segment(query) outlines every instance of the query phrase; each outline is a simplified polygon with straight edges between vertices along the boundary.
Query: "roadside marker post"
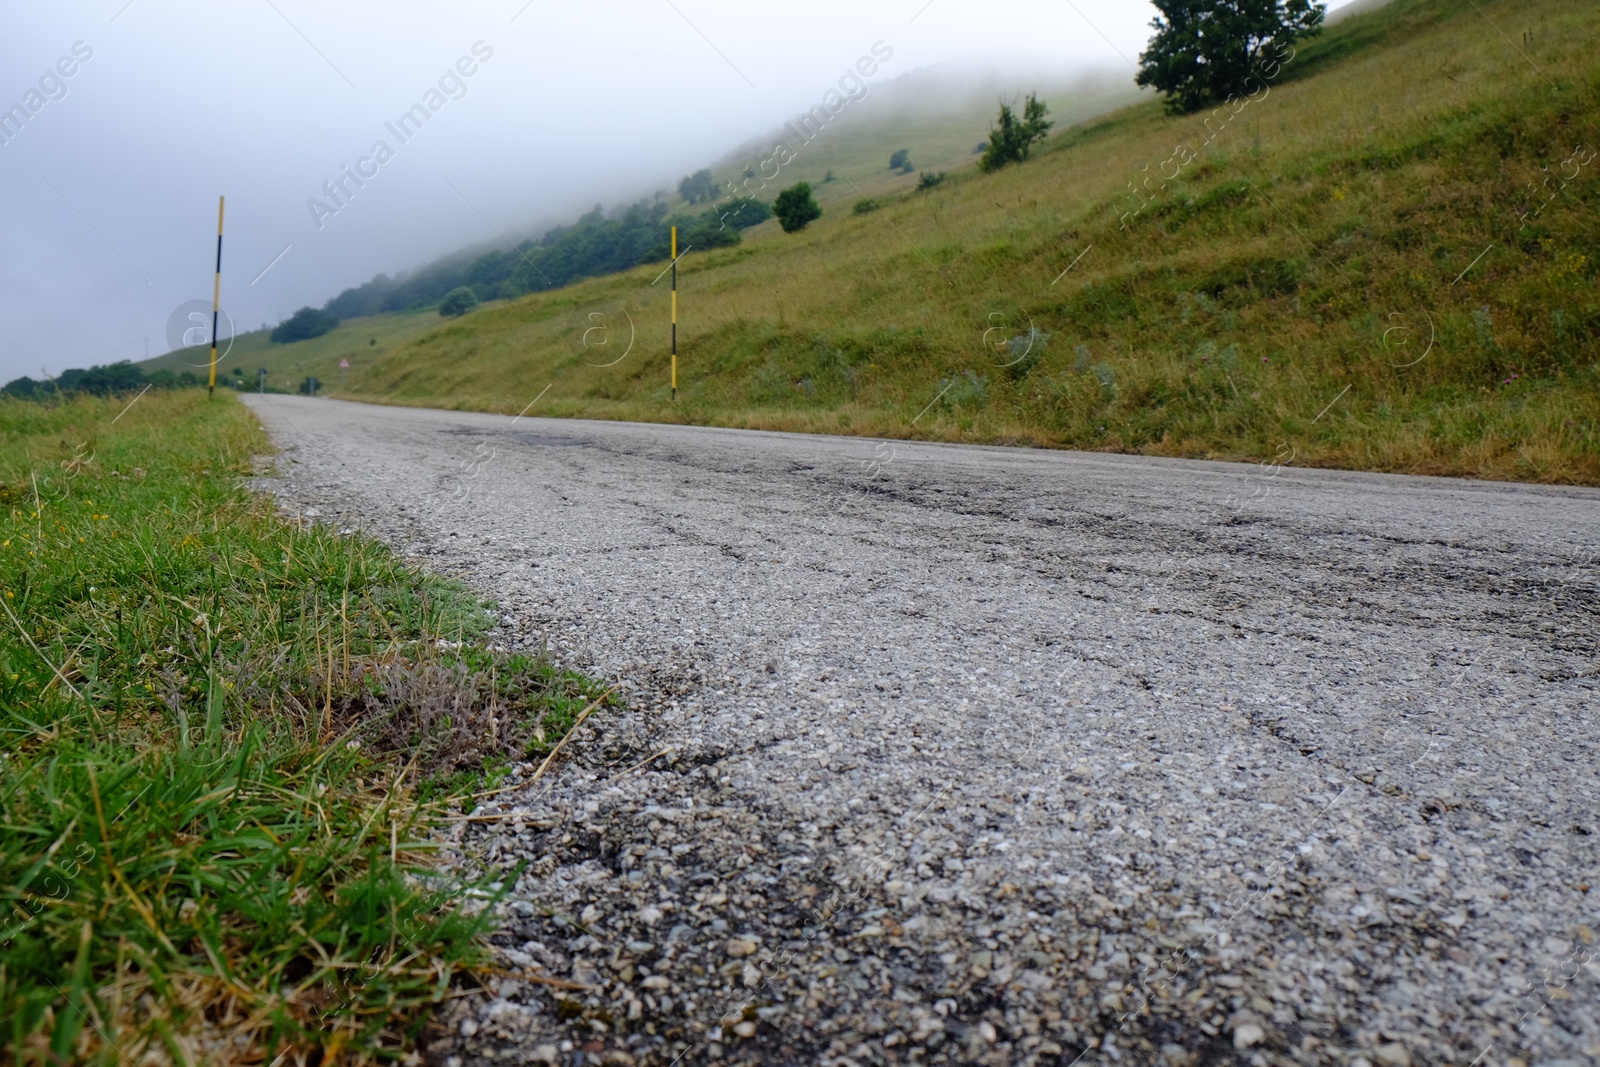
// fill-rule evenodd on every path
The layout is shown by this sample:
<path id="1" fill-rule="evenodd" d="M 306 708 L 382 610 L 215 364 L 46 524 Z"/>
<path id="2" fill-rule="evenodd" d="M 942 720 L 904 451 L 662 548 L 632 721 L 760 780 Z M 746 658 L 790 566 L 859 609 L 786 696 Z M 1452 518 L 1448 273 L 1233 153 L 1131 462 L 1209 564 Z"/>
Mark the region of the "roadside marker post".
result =
<path id="1" fill-rule="evenodd" d="M 216 379 L 218 319 L 220 304 L 220 278 L 222 254 L 222 243 L 225 197 L 219 197 L 218 234 L 214 286 L 213 313 L 208 391 L 208 398 L 213 398 Z"/>
<path id="2" fill-rule="evenodd" d="M 677 390 L 677 226 L 672 226 L 671 231 L 671 358 L 671 391 L 672 399 L 675 403 Z"/>

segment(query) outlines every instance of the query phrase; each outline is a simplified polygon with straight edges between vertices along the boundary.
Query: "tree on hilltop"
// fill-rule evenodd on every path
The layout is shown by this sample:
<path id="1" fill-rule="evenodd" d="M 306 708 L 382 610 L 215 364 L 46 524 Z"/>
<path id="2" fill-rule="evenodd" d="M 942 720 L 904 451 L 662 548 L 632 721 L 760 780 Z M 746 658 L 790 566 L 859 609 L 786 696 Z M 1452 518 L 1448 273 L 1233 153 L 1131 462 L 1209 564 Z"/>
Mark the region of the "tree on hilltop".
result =
<path id="1" fill-rule="evenodd" d="M 1293 42 L 1320 32 L 1327 5 L 1317 0 L 1152 0 L 1161 13 L 1151 24 L 1156 33 L 1143 54 L 1136 84 L 1155 88 L 1167 95 L 1166 108 L 1172 115 L 1192 112 L 1213 103 L 1262 91 L 1248 86 L 1246 81 L 1270 82 Z"/>

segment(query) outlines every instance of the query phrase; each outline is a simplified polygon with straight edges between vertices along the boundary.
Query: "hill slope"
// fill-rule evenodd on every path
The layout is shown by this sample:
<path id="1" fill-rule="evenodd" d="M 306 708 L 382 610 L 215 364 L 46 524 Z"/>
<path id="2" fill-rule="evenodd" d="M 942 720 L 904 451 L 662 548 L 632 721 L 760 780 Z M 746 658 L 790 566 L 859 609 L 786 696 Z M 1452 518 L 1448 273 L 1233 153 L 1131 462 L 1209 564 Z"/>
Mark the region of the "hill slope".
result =
<path id="1" fill-rule="evenodd" d="M 802 234 L 782 235 L 771 221 L 748 232 L 744 247 L 688 256 L 680 269 L 680 395 L 669 399 L 667 286 L 648 267 L 487 308 L 398 344 L 336 386 L 339 396 L 515 412 L 539 395 L 538 413 L 1097 449 L 1556 482 L 1600 483 L 1600 304 L 1594 281 L 1600 254 L 1600 67 L 1589 43 L 1600 38 L 1600 9 L 1552 0 L 1498 0 L 1460 9 L 1441 0 L 1398 0 L 1388 7 L 1343 19 L 1293 56 L 1259 98 L 1205 115 L 1169 118 L 1153 100 L 1055 133 L 1031 162 L 988 176 L 967 169 L 930 192 L 880 196 L 881 210 L 855 216 L 838 203 Z"/>

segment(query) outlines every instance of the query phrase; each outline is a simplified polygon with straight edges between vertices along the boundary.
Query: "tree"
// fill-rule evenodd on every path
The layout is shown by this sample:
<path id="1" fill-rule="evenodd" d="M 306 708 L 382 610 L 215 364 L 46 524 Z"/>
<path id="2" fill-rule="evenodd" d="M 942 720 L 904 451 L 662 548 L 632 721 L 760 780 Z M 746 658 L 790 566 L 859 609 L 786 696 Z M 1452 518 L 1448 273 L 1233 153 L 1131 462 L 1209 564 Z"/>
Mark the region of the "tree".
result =
<path id="1" fill-rule="evenodd" d="M 909 157 L 909 149 L 903 148 L 893 152 L 890 158 L 888 169 L 908 173 L 915 169 Z"/>
<path id="2" fill-rule="evenodd" d="M 279 324 L 269 335 L 271 343 L 286 344 L 322 336 L 338 326 L 340 321 L 338 317 L 326 311 L 320 311 L 308 306 L 300 309 L 290 318 Z"/>
<path id="3" fill-rule="evenodd" d="M 1053 123 L 1046 120 L 1047 105 L 1037 100 L 1036 94 L 1030 94 L 1025 102 L 1022 118 L 1018 118 L 1010 105 L 1002 101 L 996 123 L 992 128 L 988 145 L 979 163 L 981 171 L 992 172 L 1010 163 L 1027 160 L 1033 143 L 1044 139 Z"/>
<path id="4" fill-rule="evenodd" d="M 820 217 L 823 211 L 813 198 L 810 183 L 801 182 L 777 194 L 772 209 L 785 233 L 801 231 L 810 222 Z"/>
<path id="5" fill-rule="evenodd" d="M 711 171 L 707 169 L 702 169 L 692 174 L 684 177 L 678 185 L 679 194 L 688 203 L 692 205 L 713 200 L 717 195 L 717 187 Z"/>
<path id="6" fill-rule="evenodd" d="M 447 317 L 458 317 L 466 314 L 480 304 L 478 298 L 471 288 L 463 285 L 450 291 L 442 300 L 439 306 L 439 315 Z"/>
<path id="7" fill-rule="evenodd" d="M 1230 97 L 1254 94 L 1277 75 L 1277 69 L 1293 41 L 1319 33 L 1327 6 L 1317 0 L 1153 0 L 1161 15 L 1150 24 L 1156 32 L 1142 56 L 1136 83 L 1166 93 L 1166 109 L 1173 114 L 1187 113 Z"/>

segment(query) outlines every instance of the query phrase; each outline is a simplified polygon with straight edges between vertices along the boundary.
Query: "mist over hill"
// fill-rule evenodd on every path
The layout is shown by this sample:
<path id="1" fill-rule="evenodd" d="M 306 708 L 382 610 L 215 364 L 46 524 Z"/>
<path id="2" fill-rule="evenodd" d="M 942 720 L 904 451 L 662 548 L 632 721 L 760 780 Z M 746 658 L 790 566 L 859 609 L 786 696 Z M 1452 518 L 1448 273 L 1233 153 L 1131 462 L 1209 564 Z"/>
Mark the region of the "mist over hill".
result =
<path id="1" fill-rule="evenodd" d="M 458 286 L 471 287 L 480 301 L 507 299 L 667 259 L 669 227 L 678 226 L 681 246 L 706 250 L 740 244 L 742 232 L 772 217 L 768 205 L 779 187 L 808 180 L 823 200 L 889 190 L 903 184 L 905 176 L 885 166 L 891 152 L 908 148 L 912 162 L 935 170 L 974 164 L 976 146 L 985 140 L 1000 102 L 1034 91 L 1049 101 L 1061 122 L 1077 121 L 1139 98 L 1130 78 L 1109 68 L 1071 75 L 1035 58 L 1003 73 L 983 64 L 949 63 L 917 70 L 878 82 L 862 78 L 857 96 L 824 123 L 811 118 L 823 105 L 747 140 L 709 165 L 718 192 L 710 207 L 689 204 L 675 191 L 676 183 L 609 207 L 599 204 L 574 221 L 551 226 L 538 235 L 467 245 L 414 270 L 382 273 L 327 300 L 323 309 L 343 319 L 432 307 Z M 770 172 L 760 166 L 780 143 L 789 148 L 793 157 Z"/>

